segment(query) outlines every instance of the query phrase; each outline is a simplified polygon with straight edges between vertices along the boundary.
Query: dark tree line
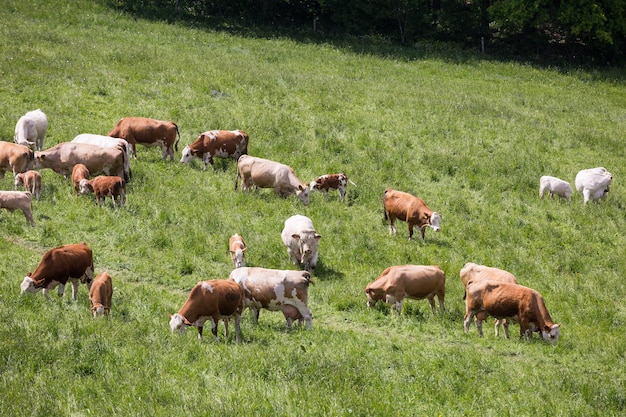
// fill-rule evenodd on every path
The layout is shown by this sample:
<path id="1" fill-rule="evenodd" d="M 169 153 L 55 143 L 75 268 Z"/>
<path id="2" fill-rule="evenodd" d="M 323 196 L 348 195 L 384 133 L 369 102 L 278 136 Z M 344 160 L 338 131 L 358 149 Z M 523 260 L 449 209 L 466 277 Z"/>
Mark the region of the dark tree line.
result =
<path id="1" fill-rule="evenodd" d="M 626 0 L 388 0 L 108 0 L 119 8 L 136 13 L 159 12 L 163 15 L 177 13 L 200 18 L 223 18 L 258 25 L 287 29 L 307 28 L 326 33 L 366 36 L 381 36 L 402 44 L 411 44 L 424 39 L 451 41 L 472 46 L 484 46 L 489 50 L 508 55 L 531 55 L 548 58 L 561 58 L 570 61 L 584 62 L 591 61 L 597 64 L 623 63 L 626 58 Z"/>

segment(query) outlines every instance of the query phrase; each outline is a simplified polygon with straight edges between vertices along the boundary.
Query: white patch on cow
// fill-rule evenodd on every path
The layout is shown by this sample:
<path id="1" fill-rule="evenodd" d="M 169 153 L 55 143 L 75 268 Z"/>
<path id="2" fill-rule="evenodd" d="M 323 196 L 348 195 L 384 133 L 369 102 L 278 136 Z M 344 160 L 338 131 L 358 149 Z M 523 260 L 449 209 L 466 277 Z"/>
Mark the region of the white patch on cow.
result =
<path id="1" fill-rule="evenodd" d="M 216 149 L 215 152 L 214 156 L 222 157 L 226 158 L 230 156 L 230 155 L 227 150 L 223 148 L 218 148 L 220 149 Z"/>
<path id="2" fill-rule="evenodd" d="M 560 335 L 560 325 L 558 324 L 554 324 L 550 330 L 549 332 L 541 331 L 542 338 L 548 342 L 553 343 L 557 342 Z"/>
<path id="3" fill-rule="evenodd" d="M 23 294 L 26 292 L 30 292 L 34 293 L 38 292 L 40 288 L 36 288 L 34 285 L 34 282 L 30 277 L 26 276 L 21 284 L 21 294 Z"/>
<path id="4" fill-rule="evenodd" d="M 172 333 L 176 331 L 180 333 L 182 333 L 186 330 L 186 326 L 184 324 L 183 318 L 178 313 L 171 315 L 170 324 L 169 322 L 170 328 Z"/>
<path id="5" fill-rule="evenodd" d="M 441 217 L 438 212 L 433 212 L 431 216 L 430 222 L 429 226 L 435 231 L 438 232 L 440 231 L 440 227 Z"/>
<path id="6" fill-rule="evenodd" d="M 193 160 L 195 158 L 194 157 L 191 152 L 191 148 L 189 146 L 185 146 L 185 147 L 182 152 L 182 156 L 180 162 L 183 163 L 187 163 Z"/>
<path id="7" fill-rule="evenodd" d="M 209 284 L 207 282 L 203 282 L 202 285 L 203 288 L 212 293 L 213 293 L 213 287 Z"/>

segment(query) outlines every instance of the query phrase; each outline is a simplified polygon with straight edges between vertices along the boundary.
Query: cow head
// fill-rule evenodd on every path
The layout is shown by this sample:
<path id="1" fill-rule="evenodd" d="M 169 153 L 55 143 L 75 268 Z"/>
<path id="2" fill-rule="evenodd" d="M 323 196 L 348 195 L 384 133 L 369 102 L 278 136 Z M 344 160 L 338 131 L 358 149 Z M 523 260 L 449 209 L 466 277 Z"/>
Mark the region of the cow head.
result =
<path id="1" fill-rule="evenodd" d="M 291 237 L 299 243 L 300 249 L 301 258 L 300 262 L 306 265 L 312 253 L 317 250 L 318 245 L 320 240 L 322 236 L 317 233 L 313 230 L 309 231 L 305 231 L 301 234 L 292 234 Z"/>
<path id="2" fill-rule="evenodd" d="M 89 180 L 85 179 L 81 179 L 79 183 L 79 190 L 80 194 L 88 194 L 93 191 L 93 187 Z"/>
<path id="3" fill-rule="evenodd" d="M 184 333 L 186 331 L 186 327 L 192 324 L 184 317 L 177 313 L 172 315 L 169 315 L 170 319 L 170 324 L 169 322 L 170 328 L 172 333 L 176 332 L 180 333 Z"/>
<path id="4" fill-rule="evenodd" d="M 435 232 L 439 232 L 440 231 L 440 227 L 441 217 L 438 212 L 432 212 L 430 219 L 429 225 Z"/>
<path id="5" fill-rule="evenodd" d="M 21 293 L 19 294 L 23 294 L 26 292 L 30 292 L 34 293 L 38 292 L 41 288 L 35 286 L 35 284 L 34 280 L 30 277 L 30 272 L 24 279 L 22 283 L 21 284 Z"/>
<path id="6" fill-rule="evenodd" d="M 297 196 L 304 205 L 309 205 L 310 190 L 308 185 L 306 184 L 300 184 L 296 190 L 296 194 Z"/>
<path id="7" fill-rule="evenodd" d="M 551 326 L 546 325 L 540 332 L 543 339 L 550 343 L 554 343 L 558 342 L 558 339 L 560 335 L 560 324 L 554 324 Z"/>
<path id="8" fill-rule="evenodd" d="M 231 251 L 231 257 L 236 269 L 237 268 L 244 267 L 245 265 L 245 261 L 244 257 L 245 255 L 246 247 L 242 247 L 244 248 L 239 248 L 234 251 Z"/>
<path id="9" fill-rule="evenodd" d="M 183 163 L 187 163 L 191 162 L 194 158 L 194 156 L 190 146 L 185 146 L 185 147 L 182 152 L 182 156 L 180 162 Z"/>
<path id="10" fill-rule="evenodd" d="M 381 294 L 377 294 L 377 293 L 376 289 L 370 288 L 369 284 L 365 289 L 365 291 L 367 298 L 367 305 L 368 307 L 372 307 L 384 296 Z"/>
<path id="11" fill-rule="evenodd" d="M 15 177 L 14 186 L 17 187 L 24 184 L 24 174 L 22 173 L 18 173 Z"/>

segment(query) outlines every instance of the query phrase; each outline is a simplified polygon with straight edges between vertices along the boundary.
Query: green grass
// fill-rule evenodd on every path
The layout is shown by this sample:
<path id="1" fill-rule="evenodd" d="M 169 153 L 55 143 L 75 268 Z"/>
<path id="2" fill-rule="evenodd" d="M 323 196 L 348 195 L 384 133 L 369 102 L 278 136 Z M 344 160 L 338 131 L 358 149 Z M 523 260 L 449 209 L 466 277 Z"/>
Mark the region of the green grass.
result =
<path id="1" fill-rule="evenodd" d="M 291 165 L 304 182 L 324 173 L 346 172 L 358 187 L 349 187 L 346 205 L 336 195 L 313 194 L 310 206 L 260 190 L 246 194 L 234 190 L 235 162 L 217 159 L 215 170 L 161 161 L 159 150 L 139 147 L 125 210 L 96 207 L 92 198 L 75 196 L 68 179 L 44 169 L 42 200 L 32 204 L 37 227 L 28 227 L 21 213 L 0 213 L 0 415 L 259 415 L 493 415 L 623 415 L 626 411 L 625 342 L 625 172 L 626 90 L 618 69 L 590 72 L 491 61 L 436 44 L 436 54 L 425 44 L 407 50 L 362 42 L 302 42 L 284 37 L 240 36 L 195 25 L 145 21 L 85 0 L 68 4 L 54 0 L 41 3 L 8 0 L 0 17 L 0 139 L 12 141 L 16 120 L 27 111 L 41 107 L 50 120 L 46 148 L 85 132 L 106 134 L 119 118 L 130 115 L 175 120 L 181 129 L 180 150 L 207 129 L 245 129 L 250 135 L 249 153 Z M 311 217 L 321 235 L 320 258 L 310 295 L 314 331 L 285 329 L 282 314 L 262 312 L 259 325 L 253 325 L 247 312 L 242 323 L 243 341 L 198 342 L 194 328 L 182 336 L 170 335 L 167 314 L 176 312 L 197 280 L 226 278 L 232 267 L 227 248 L 228 237 L 235 232 L 247 239 L 247 265 L 293 270 L 280 236 L 284 220 L 297 212 Z M 463 334 L 464 305 L 458 271 L 468 261 L 499 267 L 514 273 L 520 282 L 541 292 L 555 321 L 563 324 L 559 345 L 518 340 L 515 325 L 510 340 L 496 339 L 489 324 L 481 340 L 474 328 Z M 50 247 L 85 240 L 94 251 L 96 272 L 107 270 L 115 280 L 111 320 L 92 320 L 85 286 L 74 303 L 70 297 L 19 296 L 19 283 Z M 398 318 L 384 305 L 367 310 L 363 288 L 388 266 L 404 263 L 441 265 L 447 275 L 446 315 L 433 317 L 426 301 L 406 301 Z M 406 223 L 398 223 L 398 236 L 390 236 L 383 220 L 381 197 L 386 186 L 417 194 L 443 216 L 442 232 L 409 242 Z M 579 193 L 571 202 L 537 198 L 540 175 L 555 175 L 572 183 L 578 169 L 604 165 L 615 177 L 608 200 L 584 207 Z M 0 181 L 0 189 L 13 189 L 10 174 Z"/>

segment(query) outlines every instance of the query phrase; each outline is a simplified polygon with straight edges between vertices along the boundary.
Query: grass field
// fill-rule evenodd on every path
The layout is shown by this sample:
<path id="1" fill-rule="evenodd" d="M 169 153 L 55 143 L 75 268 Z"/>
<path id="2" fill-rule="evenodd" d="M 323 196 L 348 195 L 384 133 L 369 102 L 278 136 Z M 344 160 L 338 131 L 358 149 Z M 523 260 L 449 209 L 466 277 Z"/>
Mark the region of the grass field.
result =
<path id="1" fill-rule="evenodd" d="M 143 116 L 176 121 L 182 133 L 176 162 L 162 162 L 158 150 L 139 146 L 125 208 L 97 207 L 92 197 L 75 196 L 69 180 L 49 170 L 41 171 L 44 183 L 41 201 L 32 202 L 36 226 L 28 227 L 21 213 L 0 212 L 0 415 L 69 415 L 374 416 L 623 415 L 626 411 L 626 295 L 625 176 L 626 91 L 623 68 L 587 71 L 494 61 L 443 45 L 416 45 L 402 50 L 379 40 L 325 40 L 300 33 L 298 37 L 238 35 L 200 24 L 146 21 L 122 13 L 97 1 L 7 1 L 0 18 L 0 140 L 12 141 L 16 120 L 30 109 L 42 108 L 50 122 L 45 148 L 83 133 L 105 134 L 124 116 Z M 232 269 L 227 238 L 237 232 L 248 241 L 247 265 L 295 270 L 279 237 L 285 219 L 296 213 L 310 216 L 321 236 L 320 259 L 309 294 L 314 330 L 286 330 L 282 314 L 264 312 L 255 326 L 246 311 L 242 324 L 243 344 L 230 338 L 198 343 L 195 328 L 182 335 L 170 335 L 167 314 L 177 312 L 193 285 L 200 280 L 226 278 Z M 512 326 L 512 339 L 495 338 L 490 324 L 481 340 L 474 327 L 463 333 L 464 301 L 459 271 L 467 261 L 507 269 L 523 284 L 542 292 L 553 319 L 562 326 L 558 345 L 518 339 L 518 326 Z M 203 171 L 201 163 L 179 164 L 181 148 L 208 129 L 244 129 L 250 134 L 249 154 L 288 163 L 305 182 L 325 173 L 344 172 L 358 185 L 349 187 L 345 205 L 334 195 L 313 194 L 309 207 L 261 189 L 247 194 L 234 190 L 236 162 L 218 159 L 214 170 Z M 96 272 L 109 271 L 115 286 L 110 320 L 92 320 L 86 287 L 81 286 L 76 303 L 69 296 L 19 295 L 19 284 L 50 247 L 84 241 L 93 249 Z M 406 263 L 440 265 L 447 274 L 446 314 L 433 316 L 426 301 L 407 300 L 399 317 L 382 304 L 368 310 L 363 288 L 388 266 Z M 441 232 L 408 242 L 406 223 L 398 223 L 398 236 L 390 236 L 383 218 L 381 195 L 387 186 L 418 195 L 443 216 Z M 538 197 L 539 176 L 554 175 L 573 183 L 578 169 L 605 166 L 615 177 L 607 200 L 584 207 L 578 192 L 568 202 Z M 0 190 L 14 189 L 10 174 L 0 181 Z"/>

